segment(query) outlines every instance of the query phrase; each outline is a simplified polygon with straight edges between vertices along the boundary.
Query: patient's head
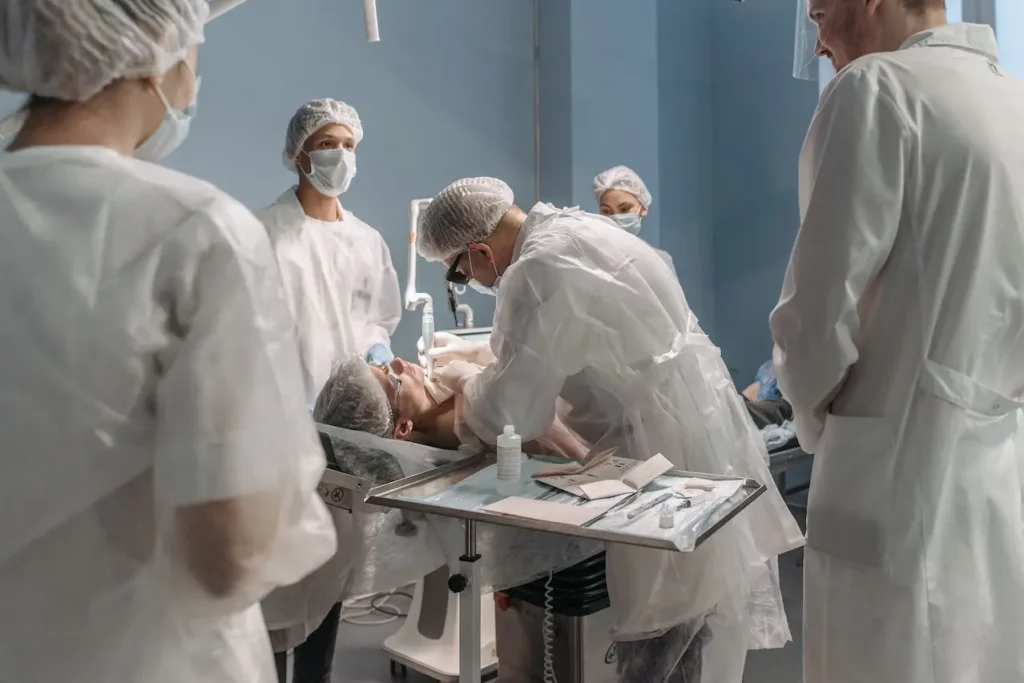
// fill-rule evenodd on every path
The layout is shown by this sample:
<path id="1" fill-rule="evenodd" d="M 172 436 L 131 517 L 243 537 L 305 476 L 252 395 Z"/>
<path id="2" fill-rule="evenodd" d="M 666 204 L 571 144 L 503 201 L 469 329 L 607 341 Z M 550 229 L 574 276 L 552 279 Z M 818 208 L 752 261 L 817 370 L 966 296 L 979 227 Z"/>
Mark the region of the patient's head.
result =
<path id="1" fill-rule="evenodd" d="M 370 365 L 357 356 L 338 364 L 318 396 L 314 408 L 314 419 L 321 423 L 341 428 L 371 433 L 384 438 L 406 439 L 411 434 L 418 419 L 435 406 L 425 388 L 425 377 L 422 367 L 397 358 L 387 365 Z"/>

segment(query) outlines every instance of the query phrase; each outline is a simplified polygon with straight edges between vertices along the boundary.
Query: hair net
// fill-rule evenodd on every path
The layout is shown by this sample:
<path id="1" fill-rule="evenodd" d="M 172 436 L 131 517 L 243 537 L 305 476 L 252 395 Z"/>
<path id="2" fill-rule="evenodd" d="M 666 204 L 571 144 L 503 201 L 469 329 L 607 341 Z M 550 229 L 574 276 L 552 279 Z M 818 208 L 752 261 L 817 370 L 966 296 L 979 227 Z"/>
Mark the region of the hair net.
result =
<path id="1" fill-rule="evenodd" d="M 615 166 L 598 175 L 594 180 L 593 187 L 595 198 L 599 203 L 604 193 L 610 190 L 624 191 L 633 194 L 645 209 L 649 209 L 653 199 L 642 179 L 631 169 L 625 166 Z"/>
<path id="2" fill-rule="evenodd" d="M 386 438 L 393 434 L 393 421 L 391 405 L 384 390 L 372 372 L 369 365 L 360 357 L 354 357 L 339 364 L 334 370 L 316 399 L 313 416 L 317 422 L 335 427 L 369 433 Z"/>
<path id="3" fill-rule="evenodd" d="M 461 179 L 444 188 L 427 207 L 418 231 L 417 247 L 420 254 L 429 260 L 442 261 L 464 250 L 468 243 L 482 241 L 488 238 L 501 219 L 513 204 L 514 196 L 510 187 L 501 180 L 487 177 Z"/>
<path id="4" fill-rule="evenodd" d="M 295 162 L 307 139 L 323 127 L 332 124 L 344 125 L 352 131 L 357 144 L 363 140 L 363 130 L 357 110 L 341 101 L 327 98 L 313 100 L 301 106 L 292 117 L 287 128 L 283 160 L 286 167 L 290 170 L 296 170 Z"/>
<path id="5" fill-rule="evenodd" d="M 116 79 L 139 78 L 162 74 L 182 59 L 187 48 L 202 42 L 208 7 L 206 0 L 7 0 L 0 10 L 0 88 L 68 101 L 87 101 Z"/>

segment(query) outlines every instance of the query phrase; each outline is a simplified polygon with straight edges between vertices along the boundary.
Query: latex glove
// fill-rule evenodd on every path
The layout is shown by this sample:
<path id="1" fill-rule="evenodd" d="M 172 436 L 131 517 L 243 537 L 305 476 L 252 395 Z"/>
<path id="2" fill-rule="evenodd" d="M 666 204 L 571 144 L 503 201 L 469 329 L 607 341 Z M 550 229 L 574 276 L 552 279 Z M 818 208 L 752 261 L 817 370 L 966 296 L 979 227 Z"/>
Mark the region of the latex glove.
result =
<path id="1" fill-rule="evenodd" d="M 433 344 L 433 348 L 446 347 L 454 344 L 465 343 L 461 338 L 451 333 L 442 331 L 434 332 Z M 417 343 L 418 361 L 421 366 L 426 367 L 425 344 L 421 336 Z"/>
<path id="2" fill-rule="evenodd" d="M 488 341 L 468 342 L 460 339 L 458 342 L 443 346 L 436 346 L 426 353 L 434 364 L 435 368 L 442 367 L 452 362 L 459 361 L 467 362 L 480 366 L 486 366 L 496 361 Z"/>
<path id="3" fill-rule="evenodd" d="M 442 367 L 435 367 L 430 380 L 440 383 L 456 394 L 461 394 L 465 384 L 470 378 L 480 373 L 481 371 L 480 367 L 472 363 L 460 360 L 452 360 Z"/>
<path id="4" fill-rule="evenodd" d="M 369 350 L 366 355 L 365 360 L 371 362 L 383 365 L 389 363 L 394 360 L 394 356 L 391 350 L 386 345 L 379 343 L 375 343 Z"/>

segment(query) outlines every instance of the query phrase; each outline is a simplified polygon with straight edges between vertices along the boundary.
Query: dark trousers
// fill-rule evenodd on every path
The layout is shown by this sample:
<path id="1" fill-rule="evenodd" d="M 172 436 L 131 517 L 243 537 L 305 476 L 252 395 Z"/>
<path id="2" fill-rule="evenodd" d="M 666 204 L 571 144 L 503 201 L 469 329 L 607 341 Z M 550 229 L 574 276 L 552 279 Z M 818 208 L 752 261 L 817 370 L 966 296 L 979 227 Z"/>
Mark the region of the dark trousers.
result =
<path id="1" fill-rule="evenodd" d="M 340 602 L 334 605 L 321 624 L 310 634 L 308 639 L 293 650 L 293 676 L 292 683 L 330 683 L 332 667 L 340 621 L 342 606 Z M 287 683 L 287 653 L 275 653 L 275 661 L 279 683 Z"/>
<path id="2" fill-rule="evenodd" d="M 770 424 L 780 425 L 785 421 L 793 419 L 792 406 L 784 399 L 763 400 L 751 402 L 744 397 L 744 401 L 749 414 L 758 429 L 762 429 Z"/>

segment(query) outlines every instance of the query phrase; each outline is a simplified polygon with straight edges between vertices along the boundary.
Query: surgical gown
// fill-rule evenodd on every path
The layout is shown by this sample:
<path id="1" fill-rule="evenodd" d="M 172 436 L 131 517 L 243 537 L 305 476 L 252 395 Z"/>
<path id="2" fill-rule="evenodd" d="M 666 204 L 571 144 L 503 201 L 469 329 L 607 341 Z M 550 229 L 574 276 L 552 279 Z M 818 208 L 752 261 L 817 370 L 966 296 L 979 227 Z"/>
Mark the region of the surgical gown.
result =
<path id="1" fill-rule="evenodd" d="M 673 553 L 614 545 L 608 547 L 608 578 L 617 641 L 651 639 L 678 625 L 702 620 L 711 615 L 733 621 L 713 624 L 716 658 L 703 663 L 702 681 L 739 681 L 748 647 L 780 647 L 790 636 L 778 586 L 775 557 L 802 544 L 802 535 L 772 481 L 762 439 L 750 421 L 719 354 L 690 311 L 677 279 L 654 250 L 627 231 L 608 230 L 605 219 L 573 209 L 561 210 L 539 203 L 526 218 L 498 292 L 491 346 L 497 360 L 465 385 L 466 421 L 473 433 L 492 443 L 506 424 L 514 425 L 524 441 L 537 437 L 552 421 L 559 396 L 572 406 L 565 422 L 597 447 L 617 445 L 622 453 L 642 460 L 661 452 L 681 469 L 724 475 L 749 476 L 768 485 L 769 491 L 692 553 Z"/>
<path id="2" fill-rule="evenodd" d="M 298 328 L 299 344 L 307 386 L 307 403 L 312 404 L 336 363 L 347 356 L 365 354 L 377 343 L 390 348 L 390 338 L 401 319 L 402 305 L 399 284 L 388 247 L 380 233 L 346 210 L 342 221 L 324 222 L 306 216 L 292 187 L 274 204 L 256 214 L 269 232 Z"/>
<path id="3" fill-rule="evenodd" d="M 1024 680 L 1024 527 L 1022 509 L 1024 450 L 1024 171 L 1024 87 L 997 63 L 994 35 L 988 26 L 956 24 L 915 35 L 898 51 L 864 57 L 843 70 L 825 92 L 801 154 L 799 184 L 802 221 L 778 306 L 770 318 L 780 388 L 793 407 L 801 445 L 816 454 L 809 498 L 805 564 L 804 679 L 807 683 L 996 683 Z"/>
<path id="4" fill-rule="evenodd" d="M 0 494 L 0 680 L 24 683 L 66 681 L 136 683 L 271 683 L 276 677 L 258 601 L 272 587 L 294 582 L 326 560 L 335 551 L 334 527 L 314 491 L 324 466 L 324 456 L 303 405 L 301 376 L 290 316 L 265 230 L 247 209 L 202 181 L 101 148 L 52 146 L 0 154 L 0 442 L 4 453 Z M 216 582 L 202 569 L 208 546 L 195 541 L 221 519 L 241 526 L 229 538 L 244 564 Z M 202 511 L 222 510 L 226 500 L 243 505 L 253 518 L 204 516 Z"/>

